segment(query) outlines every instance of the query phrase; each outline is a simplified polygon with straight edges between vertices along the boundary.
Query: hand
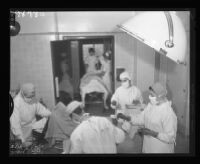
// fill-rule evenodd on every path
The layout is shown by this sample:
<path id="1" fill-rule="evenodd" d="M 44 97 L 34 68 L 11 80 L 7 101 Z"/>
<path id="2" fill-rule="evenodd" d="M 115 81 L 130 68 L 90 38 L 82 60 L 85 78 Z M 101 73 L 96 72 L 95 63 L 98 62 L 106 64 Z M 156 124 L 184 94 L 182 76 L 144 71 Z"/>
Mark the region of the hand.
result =
<path id="1" fill-rule="evenodd" d="M 127 116 L 121 113 L 118 113 L 117 116 L 118 120 L 120 118 L 126 120 L 126 121 L 130 121 L 131 119 L 131 117 L 129 116 Z"/>
<path id="2" fill-rule="evenodd" d="M 22 142 L 22 146 L 26 148 L 32 145 L 32 142 Z"/>
<path id="3" fill-rule="evenodd" d="M 90 117 L 89 113 L 84 113 L 86 114 L 83 114 L 81 118 L 81 122 L 86 120 L 90 118 Z"/>
<path id="4" fill-rule="evenodd" d="M 131 102 L 135 105 L 137 105 L 141 104 L 139 100 L 134 100 Z"/>
<path id="5" fill-rule="evenodd" d="M 138 133 L 141 135 L 149 135 L 156 138 L 158 134 L 158 132 L 156 132 L 147 128 L 140 128 L 142 129 L 138 129 Z"/>
<path id="6" fill-rule="evenodd" d="M 116 107 L 117 103 L 116 101 L 112 101 L 111 103 L 114 107 L 115 105 Z"/>
<path id="7" fill-rule="evenodd" d="M 116 127 L 118 124 L 118 122 L 116 118 L 112 118 L 112 122 Z"/>

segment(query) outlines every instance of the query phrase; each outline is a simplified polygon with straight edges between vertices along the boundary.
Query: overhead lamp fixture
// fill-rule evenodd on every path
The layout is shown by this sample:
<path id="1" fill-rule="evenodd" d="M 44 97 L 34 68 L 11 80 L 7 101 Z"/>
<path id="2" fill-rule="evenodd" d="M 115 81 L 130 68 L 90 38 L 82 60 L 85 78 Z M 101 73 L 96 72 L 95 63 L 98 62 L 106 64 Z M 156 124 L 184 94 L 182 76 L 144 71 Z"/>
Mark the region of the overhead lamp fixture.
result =
<path id="1" fill-rule="evenodd" d="M 144 43 L 151 47 L 161 54 L 164 55 L 179 64 L 186 64 L 185 62 L 186 48 L 186 33 L 183 25 L 180 19 L 176 14 L 175 12 L 171 12 L 167 11 L 166 12 L 160 11 L 150 11 L 146 12 L 142 12 L 137 14 L 132 18 L 120 25 L 117 26 L 123 31 L 134 37 Z"/>
<path id="2" fill-rule="evenodd" d="M 18 33 L 20 32 L 20 25 L 15 19 L 15 12 L 12 12 L 11 10 L 10 15 L 10 34 L 11 36 L 15 36 L 19 34 Z"/>

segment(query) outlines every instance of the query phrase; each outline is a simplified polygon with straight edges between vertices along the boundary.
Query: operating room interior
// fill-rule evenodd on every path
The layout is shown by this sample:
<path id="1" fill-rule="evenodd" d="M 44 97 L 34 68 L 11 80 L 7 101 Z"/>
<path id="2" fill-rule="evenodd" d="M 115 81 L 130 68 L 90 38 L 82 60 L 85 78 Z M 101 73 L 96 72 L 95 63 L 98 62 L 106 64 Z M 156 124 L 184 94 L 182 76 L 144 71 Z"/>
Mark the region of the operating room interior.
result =
<path id="1" fill-rule="evenodd" d="M 175 38 L 180 34 L 174 21 L 174 47 L 163 51 L 170 50 L 165 54 L 157 51 L 156 43 L 161 41 L 159 37 L 150 44 L 139 37 L 133 35 L 128 29 L 120 28 L 123 23 L 147 11 L 37 11 L 30 12 L 26 11 L 23 16 L 22 11 L 17 13 L 15 20 L 20 24 L 20 30 L 18 34 L 14 36 L 10 36 L 10 92 L 19 92 L 21 84 L 28 82 L 34 83 L 36 90 L 36 98 L 42 101 L 52 112 L 59 99 L 59 83 L 61 79 L 60 74 L 61 70 L 60 65 L 61 58 L 67 61 L 67 68 L 72 81 L 73 89 L 72 97 L 81 100 L 80 87 L 81 79 L 86 72 L 84 60 L 88 55 L 88 49 L 93 48 L 97 56 L 101 57 L 104 52 L 110 52 L 110 85 L 111 91 L 107 101 L 108 108 L 105 113 L 104 105 L 102 101 L 85 104 L 85 110 L 92 115 L 103 116 L 107 117 L 113 114 L 113 110 L 110 106 L 110 98 L 117 88 L 120 86 L 119 75 L 124 70 L 130 73 L 132 84 L 136 86 L 141 90 L 144 102 L 147 104 L 149 95 L 148 90 L 150 85 L 158 81 L 167 86 L 167 97 L 172 103 L 172 107 L 178 119 L 175 152 L 176 153 L 190 153 L 191 126 L 190 89 L 190 11 L 174 11 L 170 13 L 176 16 L 179 20 L 184 32 L 185 38 Z M 118 146 L 118 153 L 130 154 L 139 153 L 134 150 L 141 150 L 142 144 L 133 144 L 131 139 L 127 139 Z M 165 31 L 169 37 L 167 20 L 161 20 L 166 22 L 166 26 L 167 30 L 160 31 L 158 26 L 151 26 L 147 27 L 152 35 L 164 35 Z M 171 51 L 180 42 L 184 40 L 185 39 L 185 43 L 178 47 L 175 51 Z M 51 154 L 58 154 L 61 152 L 54 149 L 48 150 Z M 156 19 L 158 25 L 161 24 L 159 19 Z M 179 50 L 182 56 L 174 57 L 179 54 Z M 154 22 L 153 18 L 148 21 Z"/>

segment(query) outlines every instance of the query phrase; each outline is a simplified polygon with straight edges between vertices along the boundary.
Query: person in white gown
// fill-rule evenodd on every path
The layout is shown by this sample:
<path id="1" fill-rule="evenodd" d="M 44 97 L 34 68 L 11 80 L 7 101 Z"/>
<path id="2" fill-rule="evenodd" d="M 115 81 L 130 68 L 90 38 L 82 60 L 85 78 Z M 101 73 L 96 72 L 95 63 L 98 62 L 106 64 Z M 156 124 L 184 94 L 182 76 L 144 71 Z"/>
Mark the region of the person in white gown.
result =
<path id="1" fill-rule="evenodd" d="M 105 153 L 113 154 L 117 153 L 117 144 L 118 144 L 124 141 L 125 137 L 124 131 L 112 124 L 110 120 L 107 119 L 109 118 L 93 116 L 88 119 L 82 122 L 72 133 L 70 138 L 71 142 L 70 154 L 107 154 Z"/>
<path id="2" fill-rule="evenodd" d="M 120 74 L 121 85 L 120 87 L 116 89 L 115 93 L 112 95 L 111 102 L 111 108 L 115 109 L 116 111 L 116 113 L 125 113 L 127 108 L 126 105 L 134 104 L 132 103 L 137 100 L 141 105 L 143 102 L 142 94 L 139 88 L 131 84 L 131 78 L 128 72 L 125 71 Z"/>
<path id="3" fill-rule="evenodd" d="M 27 83 L 22 85 L 20 91 L 14 99 L 14 109 L 12 114 L 10 118 L 10 122 L 11 130 L 15 137 L 21 140 L 24 146 L 28 146 L 33 143 L 31 142 L 32 130 L 34 129 L 39 132 L 42 132 L 47 120 L 47 117 L 51 115 L 51 114 L 50 110 L 43 106 L 35 97 L 35 88 L 33 84 L 31 83 Z M 36 113 L 44 118 L 36 122 Z"/>
<path id="4" fill-rule="evenodd" d="M 95 56 L 95 52 L 94 48 L 89 48 L 88 52 L 89 50 L 89 55 L 85 58 L 86 72 L 87 73 L 95 73 L 99 71 L 96 69 L 96 64 L 98 63 L 98 59 L 96 55 Z"/>
<path id="5" fill-rule="evenodd" d="M 174 147 L 176 139 L 177 127 L 177 117 L 173 110 L 171 106 L 171 101 L 167 100 L 166 96 L 167 92 L 166 87 L 161 84 L 161 83 L 158 82 L 149 87 L 150 96 L 149 94 L 149 97 L 150 101 L 144 110 L 144 111 L 137 115 L 124 115 L 120 113 L 117 117 L 120 118 L 125 119 L 131 122 L 131 124 L 138 125 L 142 125 L 145 127 L 138 130 L 140 134 L 144 135 L 142 152 L 145 153 L 174 153 Z"/>

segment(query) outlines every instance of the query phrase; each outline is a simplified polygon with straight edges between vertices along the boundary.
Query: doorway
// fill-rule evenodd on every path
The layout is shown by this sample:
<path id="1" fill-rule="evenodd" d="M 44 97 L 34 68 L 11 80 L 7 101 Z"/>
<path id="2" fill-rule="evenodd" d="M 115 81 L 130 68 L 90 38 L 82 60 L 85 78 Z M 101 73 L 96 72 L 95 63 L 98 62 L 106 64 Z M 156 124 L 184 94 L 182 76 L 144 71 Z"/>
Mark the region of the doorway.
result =
<path id="1" fill-rule="evenodd" d="M 56 104 L 59 100 L 60 96 L 61 85 L 60 84 L 62 80 L 62 71 L 61 66 L 63 62 L 68 66 L 67 70 L 69 77 L 71 80 L 71 82 L 73 90 L 73 94 L 74 98 L 77 94 L 80 94 L 80 90 L 79 88 L 80 84 L 80 80 L 86 72 L 85 63 L 84 61 L 86 56 L 88 55 L 88 48 L 94 48 L 97 56 L 101 56 L 104 52 L 109 51 L 111 52 L 111 91 L 113 94 L 114 88 L 114 78 L 115 80 L 114 73 L 114 36 L 80 36 L 82 37 L 76 36 L 65 36 L 64 35 L 63 40 L 55 41 L 51 41 L 51 46 L 52 64 L 54 80 L 54 90 L 55 100 Z"/>

